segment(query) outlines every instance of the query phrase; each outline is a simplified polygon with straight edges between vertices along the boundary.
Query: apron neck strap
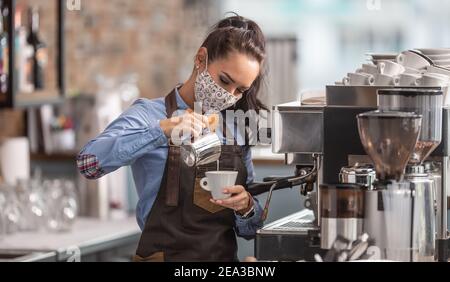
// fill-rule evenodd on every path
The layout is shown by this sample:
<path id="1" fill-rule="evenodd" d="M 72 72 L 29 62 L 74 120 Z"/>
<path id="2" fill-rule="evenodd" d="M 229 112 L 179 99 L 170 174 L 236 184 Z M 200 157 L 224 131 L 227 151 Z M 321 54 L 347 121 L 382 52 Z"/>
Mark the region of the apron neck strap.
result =
<path id="1" fill-rule="evenodd" d="M 178 108 L 176 96 L 176 89 L 173 89 L 171 93 L 168 94 L 165 98 L 165 105 L 168 119 L 169 118 L 171 118 L 173 114 Z"/>

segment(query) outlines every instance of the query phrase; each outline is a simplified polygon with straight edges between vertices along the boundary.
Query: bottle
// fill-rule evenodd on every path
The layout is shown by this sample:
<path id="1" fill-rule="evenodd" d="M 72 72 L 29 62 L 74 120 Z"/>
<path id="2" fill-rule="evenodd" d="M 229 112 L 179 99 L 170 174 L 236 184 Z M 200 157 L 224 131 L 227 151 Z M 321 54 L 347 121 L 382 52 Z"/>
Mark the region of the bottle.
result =
<path id="1" fill-rule="evenodd" d="M 4 16 L 7 11 L 4 7 L 4 1 L 0 0 L 0 94 L 6 94 L 8 91 L 8 87 L 9 65 L 9 57 L 8 38 L 8 34 L 7 29 L 4 23 L 6 22 Z M 7 12 L 5 16 L 8 16 Z"/>
<path id="2" fill-rule="evenodd" d="M 29 45 L 33 47 L 33 56 L 32 79 L 35 90 L 42 90 L 45 86 L 45 67 L 47 63 L 47 48 L 46 44 L 42 41 L 39 35 L 40 23 L 40 17 L 39 10 L 36 6 L 29 9 L 29 26 L 27 42 Z"/>
<path id="3" fill-rule="evenodd" d="M 15 74 L 17 78 L 18 88 L 19 92 L 24 93 L 30 93 L 34 91 L 33 76 L 32 77 L 33 59 L 33 48 L 27 42 L 27 33 L 26 29 L 22 25 L 22 7 L 18 6 L 16 10 L 15 17 L 15 28 L 16 36 L 14 44 L 15 44 L 15 51 L 16 65 Z"/>

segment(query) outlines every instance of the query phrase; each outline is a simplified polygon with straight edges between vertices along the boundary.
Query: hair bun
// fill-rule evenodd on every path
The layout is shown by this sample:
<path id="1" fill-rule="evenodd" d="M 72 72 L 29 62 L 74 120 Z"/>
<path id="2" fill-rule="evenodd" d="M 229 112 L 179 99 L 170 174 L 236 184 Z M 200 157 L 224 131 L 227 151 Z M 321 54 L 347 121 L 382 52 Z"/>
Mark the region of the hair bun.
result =
<path id="1" fill-rule="evenodd" d="M 227 18 L 221 21 L 218 25 L 219 28 L 233 27 L 237 28 L 241 28 L 247 30 L 249 29 L 249 25 L 247 20 L 245 18 L 238 15 L 236 15 Z"/>

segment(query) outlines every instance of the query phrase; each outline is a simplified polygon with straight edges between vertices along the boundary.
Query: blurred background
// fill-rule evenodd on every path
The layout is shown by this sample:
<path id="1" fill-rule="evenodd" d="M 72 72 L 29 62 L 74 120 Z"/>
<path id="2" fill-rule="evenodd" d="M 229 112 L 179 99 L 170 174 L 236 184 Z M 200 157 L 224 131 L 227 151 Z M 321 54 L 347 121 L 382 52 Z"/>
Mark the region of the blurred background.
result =
<path id="1" fill-rule="evenodd" d="M 28 210 L 34 207 L 29 194 L 44 198 L 48 191 L 55 191 L 48 197 L 62 197 L 69 202 L 66 206 L 53 208 L 62 213 L 69 211 L 65 218 L 45 218 L 45 231 L 25 212 L 8 213 L 5 217 L 17 216 L 17 220 L 6 220 L 5 226 L 13 224 L 18 226 L 0 232 L 0 249 L 51 249 L 60 246 L 58 236 L 66 236 L 64 240 L 75 243 L 84 238 L 104 238 L 105 245 L 82 249 L 85 260 L 120 259 L 118 247 L 129 247 L 127 255 L 132 252 L 139 235 L 133 216 L 137 198 L 129 168 L 124 168 L 98 181 L 87 181 L 78 174 L 75 162 L 76 155 L 83 145 L 98 134 L 138 97 L 154 98 L 164 96 L 178 83 L 186 80 L 191 73 L 195 54 L 211 26 L 230 12 L 234 12 L 258 22 L 267 38 L 268 60 L 268 75 L 262 95 L 263 102 L 269 106 L 299 99 L 300 92 L 308 90 L 323 90 L 325 86 L 339 80 L 366 60 L 366 53 L 396 53 L 415 47 L 450 47 L 450 2 L 443 0 L 157 0 L 16 0 L 1 1 L 2 11 L 0 44 L 2 48 L 0 82 L 0 142 L 4 148 L 0 154 L 10 173 L 3 172 L 3 195 L 17 199 L 17 209 Z M 289 174 L 293 168 L 283 165 L 283 157 L 271 154 L 269 148 L 254 148 L 254 161 L 258 180 L 268 175 Z M 302 201 L 297 190 L 275 193 L 268 221 L 287 215 L 300 209 Z M 38 246 L 24 246 L 24 231 L 46 234 Z M 103 234 L 117 232 L 116 227 L 128 226 L 127 233 L 114 237 L 123 239 L 122 244 L 107 247 L 113 240 Z M 240 258 L 253 254 L 253 242 L 240 240 Z M 30 73 L 37 65 L 42 75 L 29 80 Z M 47 245 L 49 233 L 55 236 L 56 245 Z M 28 193 L 23 204 L 19 198 L 21 189 Z M 81 230 L 97 230 L 95 234 L 84 234 Z M 55 203 L 40 203 L 42 210 Z M 66 260 L 70 255 L 59 256 L 59 260 Z M 261 195 L 260 202 L 265 201 L 266 195 Z M 71 233 L 81 232 L 74 239 Z M 17 152 L 25 152 L 19 159 Z M 112 220 L 122 220 L 120 224 Z"/>
<path id="2" fill-rule="evenodd" d="M 176 83 L 185 80 L 192 70 L 192 57 L 204 38 L 209 27 L 231 11 L 255 20 L 262 28 L 268 39 L 271 76 L 276 76 L 280 63 L 290 63 L 296 84 L 289 93 L 273 93 L 269 96 L 278 96 L 280 101 L 294 99 L 299 89 L 320 88 L 335 81 L 360 64 L 368 52 L 386 53 L 399 52 L 406 49 L 435 46 L 445 47 L 450 45 L 450 2 L 443 0 L 276 0 L 202 0 L 140 1 L 138 5 L 131 1 L 112 0 L 106 5 L 99 1 L 84 1 L 80 13 L 67 13 L 67 57 L 71 66 L 68 70 L 68 86 L 70 91 L 92 92 L 95 87 L 95 76 L 100 73 L 107 75 L 119 75 L 130 72 L 140 74 L 139 87 L 143 95 L 150 98 L 162 96 Z M 269 78 L 270 85 L 280 83 Z M 82 69 L 85 75 L 78 75 Z M 291 78 L 289 73 L 283 75 Z"/>

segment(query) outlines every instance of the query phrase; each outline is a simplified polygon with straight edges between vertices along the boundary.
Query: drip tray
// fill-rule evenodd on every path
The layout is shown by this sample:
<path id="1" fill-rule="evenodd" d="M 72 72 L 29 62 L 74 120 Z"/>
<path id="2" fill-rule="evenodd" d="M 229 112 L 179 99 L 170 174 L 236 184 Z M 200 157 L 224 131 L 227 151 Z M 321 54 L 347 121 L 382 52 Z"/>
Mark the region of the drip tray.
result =
<path id="1" fill-rule="evenodd" d="M 267 225 L 261 229 L 256 233 L 263 234 L 271 234 L 278 233 L 281 231 L 297 234 L 307 234 L 309 230 L 316 230 L 318 226 L 315 226 L 314 221 L 315 217 L 314 216 L 313 211 L 305 209 L 299 212 L 286 217 L 282 218 Z"/>
<path id="2" fill-rule="evenodd" d="M 261 229 L 257 231 L 255 242 L 255 255 L 258 260 L 263 261 L 297 261 L 301 260 L 314 261 L 314 254 L 319 253 L 321 255 L 319 233 L 319 228 L 314 223 L 314 213 L 310 210 L 302 210 L 302 211 L 280 219 L 265 226 Z"/>

